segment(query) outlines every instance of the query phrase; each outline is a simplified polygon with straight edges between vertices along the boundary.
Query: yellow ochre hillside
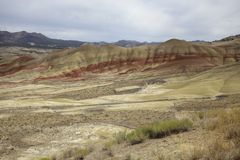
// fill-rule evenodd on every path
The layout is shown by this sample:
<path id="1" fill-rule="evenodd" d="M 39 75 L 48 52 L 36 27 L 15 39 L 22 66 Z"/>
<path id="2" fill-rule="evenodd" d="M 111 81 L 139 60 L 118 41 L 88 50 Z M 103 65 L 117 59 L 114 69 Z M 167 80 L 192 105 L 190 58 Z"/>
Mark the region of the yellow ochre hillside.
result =
<path id="1" fill-rule="evenodd" d="M 120 47 L 115 45 L 97 45 L 85 44 L 76 49 L 66 49 L 55 51 L 46 55 L 35 57 L 28 55 L 23 55 L 7 63 L 0 64 L 1 73 L 0 74 L 4 79 L 14 77 L 17 79 L 24 79 L 24 74 L 28 72 L 28 80 L 36 80 L 62 78 L 75 78 L 84 76 L 87 73 L 100 73 L 104 72 L 119 73 L 126 73 L 130 71 L 143 71 L 148 70 L 165 71 L 169 70 L 174 73 L 190 71 L 195 72 L 203 71 L 213 67 L 239 61 L 240 57 L 239 39 L 226 42 L 199 43 L 195 42 L 189 42 L 182 40 L 172 39 L 158 45 L 146 45 L 129 48 Z"/>

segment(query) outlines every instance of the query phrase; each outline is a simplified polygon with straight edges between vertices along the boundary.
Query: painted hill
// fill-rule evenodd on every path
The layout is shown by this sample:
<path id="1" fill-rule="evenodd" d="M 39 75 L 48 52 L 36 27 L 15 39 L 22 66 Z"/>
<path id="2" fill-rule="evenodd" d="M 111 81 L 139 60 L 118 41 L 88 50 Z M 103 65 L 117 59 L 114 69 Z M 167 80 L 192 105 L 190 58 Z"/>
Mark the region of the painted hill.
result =
<path id="1" fill-rule="evenodd" d="M 186 80 L 180 82 L 167 84 L 163 88 L 171 90 L 161 95 L 164 99 L 164 97 L 179 98 L 184 98 L 189 97 L 187 98 L 208 97 L 213 97 L 223 95 L 235 94 L 240 93 L 240 83 L 239 85 L 240 77 L 240 63 L 238 62 L 236 63 L 230 64 L 216 67 L 207 71 L 203 72 L 192 77 Z M 157 94 L 155 97 L 146 96 L 147 100 L 149 98 L 158 98 Z"/>
<path id="2" fill-rule="evenodd" d="M 216 66 L 233 62 L 239 61 L 239 50 L 232 50 L 232 48 L 223 47 L 219 46 L 218 47 L 207 45 L 198 45 L 188 42 L 181 40 L 173 39 L 158 45 L 148 45 L 131 48 L 126 48 L 113 45 L 96 46 L 94 45 L 82 45 L 79 49 L 71 50 L 64 50 L 64 51 L 51 54 L 47 57 L 41 65 L 50 67 L 51 68 L 50 72 L 54 71 L 56 76 L 62 73 L 68 76 L 80 76 L 85 72 L 101 72 L 113 70 L 113 71 L 130 70 L 142 70 L 150 68 L 154 66 L 155 69 L 160 69 L 174 67 L 178 67 L 193 70 L 202 70 Z"/>
<path id="3" fill-rule="evenodd" d="M 206 44 L 200 44 L 176 39 L 172 39 L 158 45 L 143 45 L 143 46 L 127 48 L 114 45 L 94 45 L 86 44 L 74 49 L 65 49 L 53 52 L 45 56 L 35 57 L 29 55 L 25 55 L 9 62 L 0 64 L 0 76 L 17 76 L 22 78 L 26 77 L 25 74 L 27 74 L 29 80 L 37 80 L 61 78 L 75 78 L 84 77 L 86 74 L 91 73 L 97 74 L 98 73 L 107 72 L 117 74 L 121 74 L 131 72 L 141 72 L 151 70 L 158 72 L 180 73 L 191 72 L 200 72 L 221 65 L 240 61 L 240 55 L 239 40 L 234 40 L 222 43 L 223 42 L 218 42 Z"/>

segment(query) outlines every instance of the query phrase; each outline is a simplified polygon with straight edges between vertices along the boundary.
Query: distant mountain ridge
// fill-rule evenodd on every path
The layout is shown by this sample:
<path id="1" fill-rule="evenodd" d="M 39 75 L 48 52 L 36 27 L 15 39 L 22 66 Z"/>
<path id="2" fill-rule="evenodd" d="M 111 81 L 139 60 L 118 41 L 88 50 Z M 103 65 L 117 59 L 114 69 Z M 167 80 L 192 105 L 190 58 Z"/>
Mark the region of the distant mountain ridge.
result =
<path id="1" fill-rule="evenodd" d="M 61 48 L 74 47 L 78 47 L 84 43 L 86 43 L 81 41 L 67 40 L 53 39 L 49 38 L 42 34 L 33 32 L 34 33 L 29 33 L 25 31 L 17 32 L 12 33 L 7 31 L 0 31 L 0 46 L 13 46 L 30 47 L 49 48 Z"/>
<path id="2" fill-rule="evenodd" d="M 0 31 L 0 47 L 5 46 L 15 46 L 26 47 L 47 48 L 53 48 L 51 49 L 58 48 L 77 48 L 84 44 L 105 45 L 109 44 L 118 46 L 123 47 L 133 47 L 152 44 L 159 44 L 162 42 L 141 42 L 133 40 L 118 40 L 120 41 L 110 43 L 102 41 L 98 42 L 85 42 L 83 41 L 69 40 L 53 39 L 46 36 L 40 33 L 32 32 L 34 33 L 25 32 L 27 31 L 16 32 Z M 223 39 L 214 41 L 215 42 L 224 42 L 233 40 L 238 39 L 240 39 L 240 33 L 239 35 L 231 36 L 224 38 Z M 212 43 L 206 41 L 200 40 L 192 41 L 192 42 L 197 43 Z"/>
<path id="3" fill-rule="evenodd" d="M 230 36 L 224 38 L 218 41 L 229 41 L 237 39 L 240 39 L 240 34 L 236 35 Z"/>
<path id="4" fill-rule="evenodd" d="M 112 43 L 118 46 L 125 47 L 134 47 L 143 45 L 152 44 L 158 44 L 161 42 L 141 42 L 133 40 L 119 40 L 119 41 Z"/>
<path id="5" fill-rule="evenodd" d="M 40 33 L 34 33 L 36 32 L 30 33 L 25 31 L 17 32 L 13 32 L 13 33 L 6 31 L 0 31 L 0 47 L 3 46 L 11 46 L 30 47 L 49 48 L 67 48 L 71 47 L 75 48 L 79 47 L 83 44 L 87 43 L 97 45 L 99 45 L 114 44 L 118 46 L 125 47 L 132 47 L 149 44 L 158 44 L 158 42 L 142 42 L 131 40 L 118 40 L 120 41 L 110 43 L 102 41 L 100 42 L 89 42 L 70 40 L 64 40 L 48 38 L 48 37 Z"/>

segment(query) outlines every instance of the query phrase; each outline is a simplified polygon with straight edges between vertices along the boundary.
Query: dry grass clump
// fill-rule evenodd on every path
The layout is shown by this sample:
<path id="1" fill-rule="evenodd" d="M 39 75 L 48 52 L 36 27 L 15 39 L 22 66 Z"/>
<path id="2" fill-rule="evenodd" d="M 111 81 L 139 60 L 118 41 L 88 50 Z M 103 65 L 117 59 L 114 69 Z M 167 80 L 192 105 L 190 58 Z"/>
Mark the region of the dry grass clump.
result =
<path id="1" fill-rule="evenodd" d="M 149 137 L 146 133 L 145 134 L 141 128 L 137 128 L 137 129 L 126 135 L 126 138 L 127 142 L 128 142 L 133 145 L 136 144 L 142 143 L 143 141 L 149 138 Z"/>
<path id="2" fill-rule="evenodd" d="M 225 139 L 217 139 L 210 140 L 203 146 L 199 147 L 199 146 L 194 148 L 191 152 L 190 156 L 189 156 L 188 160 L 237 160 L 240 158 L 239 155 L 239 150 L 238 152 L 236 147 L 235 149 L 234 143 L 233 145 L 230 141 L 223 140 Z"/>
<path id="3" fill-rule="evenodd" d="M 47 157 L 43 157 L 38 160 L 84 160 L 85 157 L 92 152 L 92 148 L 85 147 L 83 148 L 75 148 L 64 151 L 59 155 L 57 156 Z"/>
<path id="4" fill-rule="evenodd" d="M 119 132 L 114 135 L 114 137 L 105 143 L 104 142 L 103 150 L 107 151 L 111 151 L 112 147 L 115 145 L 120 144 L 125 141 L 126 141 L 128 133 L 130 133 L 126 130 Z"/>
<path id="5" fill-rule="evenodd" d="M 116 133 L 114 137 L 115 137 L 115 141 L 118 145 L 119 144 L 123 142 L 127 139 L 127 135 L 130 133 L 126 131 L 128 130 L 124 130 L 124 131 Z"/>
<path id="6" fill-rule="evenodd" d="M 64 152 L 63 153 L 59 158 L 59 160 L 71 159 L 76 160 L 83 160 L 91 151 L 92 153 L 92 149 L 90 148 L 85 147 L 83 148 L 77 148 L 68 150 Z"/>
<path id="7" fill-rule="evenodd" d="M 195 147 L 189 159 L 192 160 L 239 160 L 240 158 L 240 110 L 238 109 L 231 109 L 229 110 L 221 110 L 209 111 L 206 117 L 204 125 L 205 129 L 207 129 L 223 135 L 222 137 L 217 135 L 215 139 L 210 139 L 206 142 L 205 146 L 199 147 Z"/>
<path id="8" fill-rule="evenodd" d="M 180 120 L 174 119 L 172 120 L 168 120 L 156 122 L 141 126 L 137 128 L 133 131 L 129 133 L 125 132 L 122 132 L 117 135 L 116 138 L 117 143 L 122 143 L 120 142 L 126 141 L 133 145 L 136 144 L 140 143 L 147 139 L 161 138 L 172 134 L 183 132 L 189 130 L 192 126 L 193 125 L 191 121 L 187 119 Z"/>
<path id="9" fill-rule="evenodd" d="M 207 116 L 207 120 L 209 119 L 209 121 L 206 121 L 208 123 L 205 123 L 205 127 L 210 130 L 214 130 L 224 133 L 225 138 L 235 140 L 233 139 L 237 139 L 240 140 L 240 109 L 232 109 L 228 110 L 220 110 L 209 112 Z"/>
<path id="10" fill-rule="evenodd" d="M 142 130 L 142 132 L 150 138 L 152 139 L 157 138 L 161 138 L 169 135 L 172 134 L 188 131 L 192 126 L 193 125 L 191 121 L 187 119 L 179 120 L 175 119 L 173 120 L 169 120 L 157 122 L 155 122 L 151 124 L 141 127 L 140 130 Z"/>
<path id="11" fill-rule="evenodd" d="M 55 158 L 49 157 L 43 157 L 38 160 L 57 160 Z"/>

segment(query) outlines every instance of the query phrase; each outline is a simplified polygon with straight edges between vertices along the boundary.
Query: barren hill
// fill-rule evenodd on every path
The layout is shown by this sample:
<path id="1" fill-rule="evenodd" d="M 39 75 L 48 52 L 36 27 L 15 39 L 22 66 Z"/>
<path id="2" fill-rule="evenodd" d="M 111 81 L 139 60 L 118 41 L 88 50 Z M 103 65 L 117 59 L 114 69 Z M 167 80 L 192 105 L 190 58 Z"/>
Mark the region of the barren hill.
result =
<path id="1" fill-rule="evenodd" d="M 143 46 L 127 48 L 109 44 L 103 45 L 97 45 L 85 44 L 76 49 L 65 49 L 47 54 L 42 56 L 22 55 L 17 58 L 5 63 L 5 61 L 0 64 L 0 76 L 16 76 L 24 77 L 24 73 L 28 73 L 28 79 L 32 80 L 36 80 L 58 78 L 73 78 L 82 77 L 86 74 L 91 73 L 100 73 L 104 72 L 117 73 L 124 73 L 136 71 L 145 71 L 149 70 L 162 71 L 168 71 L 172 73 L 193 72 L 197 72 L 209 69 L 213 67 L 239 61 L 240 57 L 239 39 L 223 42 L 215 42 L 211 44 L 199 44 L 176 39 L 172 39 L 158 45 L 143 45 Z"/>

